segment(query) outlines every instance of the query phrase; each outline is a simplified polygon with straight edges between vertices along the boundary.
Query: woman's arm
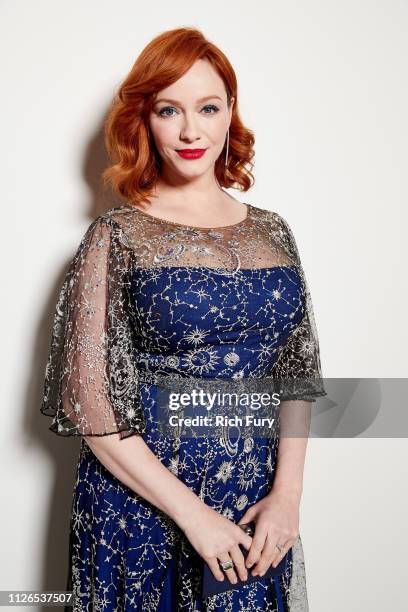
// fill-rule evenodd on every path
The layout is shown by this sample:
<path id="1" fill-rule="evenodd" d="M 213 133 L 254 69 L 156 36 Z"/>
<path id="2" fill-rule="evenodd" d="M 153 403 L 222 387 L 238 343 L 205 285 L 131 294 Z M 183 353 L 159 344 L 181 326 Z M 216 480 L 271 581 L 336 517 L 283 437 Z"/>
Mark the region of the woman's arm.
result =
<path id="1" fill-rule="evenodd" d="M 300 499 L 303 489 L 303 481 L 304 465 L 310 427 L 311 411 L 311 401 L 301 400 L 291 400 L 289 401 L 282 401 L 280 407 L 280 436 L 277 459 L 277 466 L 273 486 L 273 490 L 296 494 Z"/>
<path id="2" fill-rule="evenodd" d="M 141 436 L 135 435 L 121 440 L 118 433 L 106 436 L 85 436 L 85 440 L 92 451 L 102 464 L 121 482 L 171 517 L 183 530 L 191 515 L 205 506 L 204 502 L 166 467 L 150 449 Z"/>

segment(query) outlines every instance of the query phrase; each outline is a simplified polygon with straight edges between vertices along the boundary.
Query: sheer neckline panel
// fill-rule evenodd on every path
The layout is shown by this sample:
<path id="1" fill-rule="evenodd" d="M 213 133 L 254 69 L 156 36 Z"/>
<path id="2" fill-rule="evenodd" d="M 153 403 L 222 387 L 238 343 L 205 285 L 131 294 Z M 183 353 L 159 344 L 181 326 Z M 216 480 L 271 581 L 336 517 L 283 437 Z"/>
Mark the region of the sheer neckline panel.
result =
<path id="1" fill-rule="evenodd" d="M 246 209 L 246 215 L 244 219 L 236 223 L 228 225 L 220 226 L 207 227 L 203 226 L 195 226 L 172 221 L 159 217 L 149 214 L 136 207 L 129 204 L 130 207 L 138 213 L 154 221 L 172 226 L 186 228 L 190 229 L 205 230 L 219 230 L 231 228 L 239 226 L 246 223 L 249 219 L 251 215 L 251 205 L 244 202 Z"/>
<path id="2" fill-rule="evenodd" d="M 161 218 L 150 215 L 130 206 L 112 211 L 110 217 L 117 223 L 121 242 L 126 248 L 126 258 L 129 258 L 131 267 L 136 266 L 158 268 L 162 266 L 185 267 L 207 270 L 219 269 L 229 276 L 232 271 L 250 269 L 273 268 L 278 265 L 297 264 L 297 258 L 286 250 L 281 227 L 272 225 L 273 214 L 253 206 L 247 202 L 247 216 L 242 221 L 232 225 L 215 228 L 194 227 L 167 221 Z"/>

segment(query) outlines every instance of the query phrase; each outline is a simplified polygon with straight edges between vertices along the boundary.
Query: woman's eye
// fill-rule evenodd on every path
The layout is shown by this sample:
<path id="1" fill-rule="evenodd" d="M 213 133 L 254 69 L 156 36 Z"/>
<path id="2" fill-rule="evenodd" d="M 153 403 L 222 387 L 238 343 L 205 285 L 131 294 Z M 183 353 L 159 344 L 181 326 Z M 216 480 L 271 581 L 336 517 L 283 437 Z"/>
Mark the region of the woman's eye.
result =
<path id="1" fill-rule="evenodd" d="M 176 108 L 168 106 L 164 107 L 158 111 L 158 114 L 163 117 L 169 117 L 173 116 L 173 111 L 176 112 Z M 214 105 L 209 105 L 205 105 L 202 110 L 203 110 L 207 111 L 203 114 L 214 114 L 220 110 Z"/>
<path id="2" fill-rule="evenodd" d="M 210 109 L 215 111 L 214 114 L 220 110 L 214 105 L 207 105 L 203 107 L 203 111 L 205 109 Z M 213 114 L 211 113 L 204 113 L 207 114 Z"/>
<path id="3" fill-rule="evenodd" d="M 171 107 L 167 106 L 169 107 L 164 107 L 157 113 L 161 116 L 172 116 L 171 114 L 167 114 L 167 111 L 173 111 L 175 110 L 174 107 Z"/>

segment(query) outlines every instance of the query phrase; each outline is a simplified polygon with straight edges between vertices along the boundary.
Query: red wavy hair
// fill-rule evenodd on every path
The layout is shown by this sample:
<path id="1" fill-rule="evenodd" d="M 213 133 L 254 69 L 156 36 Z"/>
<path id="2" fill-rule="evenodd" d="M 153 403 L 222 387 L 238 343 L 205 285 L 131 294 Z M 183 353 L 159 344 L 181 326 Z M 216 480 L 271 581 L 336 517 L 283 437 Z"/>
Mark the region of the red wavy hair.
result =
<path id="1" fill-rule="evenodd" d="M 226 144 L 215 164 L 215 175 L 220 185 L 227 188 L 233 187 L 246 192 L 255 181 L 252 174 L 255 138 L 253 132 L 244 126 L 239 116 L 238 107 L 236 75 L 227 57 L 197 29 L 190 27 L 183 27 L 163 32 L 153 39 L 141 52 L 128 75 L 119 87 L 112 102 L 105 124 L 105 143 L 112 165 L 103 172 L 102 178 L 105 185 L 109 183 L 115 192 L 123 197 L 130 203 L 149 202 L 160 174 L 161 161 L 154 143 L 148 121 L 154 101 L 154 95 L 180 78 L 199 59 L 208 60 L 223 80 L 226 89 L 228 106 L 233 95 L 235 99 L 229 131 L 229 162 L 225 166 L 225 152 Z"/>

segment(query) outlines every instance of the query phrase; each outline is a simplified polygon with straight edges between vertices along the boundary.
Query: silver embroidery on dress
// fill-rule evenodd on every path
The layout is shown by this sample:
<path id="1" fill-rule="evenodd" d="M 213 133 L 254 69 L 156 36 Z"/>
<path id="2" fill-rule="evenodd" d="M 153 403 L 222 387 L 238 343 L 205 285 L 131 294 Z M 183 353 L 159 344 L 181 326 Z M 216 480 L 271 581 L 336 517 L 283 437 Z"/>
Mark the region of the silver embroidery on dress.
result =
<path id="1" fill-rule="evenodd" d="M 287 222 L 278 214 L 248 204 L 248 218 L 238 224 L 217 228 L 196 228 L 159 219 L 126 204 L 101 214 L 91 223 L 81 241 L 64 279 L 55 309 L 50 349 L 45 374 L 42 414 L 52 417 L 51 431 L 62 436 L 100 436 L 119 433 L 121 438 L 146 433 L 149 411 L 141 399 L 141 388 L 149 382 L 167 382 L 172 387 L 202 377 L 210 377 L 216 367 L 226 385 L 266 376 L 285 381 L 283 399 L 312 400 L 326 394 L 322 380 L 319 346 L 310 293 L 293 234 Z M 271 332 L 265 335 L 266 343 L 256 369 L 251 369 L 230 344 L 222 359 L 212 347 L 206 345 L 207 332 L 196 319 L 185 329 L 182 351 L 169 353 L 172 320 L 162 322 L 163 313 L 153 307 L 146 313 L 132 298 L 132 276 L 135 271 L 146 271 L 150 282 L 160 278 L 164 267 L 168 270 L 169 281 L 181 268 L 192 273 L 191 290 L 198 305 L 208 297 L 208 291 L 194 284 L 193 271 L 202 270 L 210 284 L 212 275 L 225 276 L 223 304 L 228 305 L 228 292 L 232 286 L 238 293 L 246 271 L 264 269 L 272 274 L 274 267 L 287 267 L 297 271 L 301 280 L 302 299 L 287 317 L 285 342 L 280 344 Z M 300 535 L 294 546 L 291 571 L 279 577 L 281 589 L 285 592 L 290 612 L 308 612 L 303 552 Z M 245 463 L 242 458 L 241 495 L 223 510 L 224 515 L 235 521 L 235 511 L 243 512 L 248 505 Z M 157 510 L 169 544 L 179 543 L 181 555 L 188 554 L 189 546 L 180 536 L 169 518 Z M 270 464 L 259 464 L 253 452 L 253 439 L 246 438 L 243 452 L 255 478 L 258 470 L 271 468 Z M 185 577 L 180 594 L 180 610 L 195 610 L 193 587 Z M 206 610 L 230 609 L 231 591 L 206 600 Z M 213 305 L 208 313 L 221 331 L 229 323 L 225 310 Z M 174 454 L 168 468 L 181 477 L 184 468 L 177 455 L 181 440 L 172 440 Z M 231 475 L 232 464 L 225 460 L 214 479 L 226 483 Z M 232 461 L 237 448 L 227 434 L 220 439 L 220 444 Z M 154 611 L 160 594 L 153 591 L 145 595 L 144 609 Z M 141 576 L 127 568 L 127 579 L 132 580 L 136 590 L 141 588 Z M 283 296 L 279 285 L 264 308 L 269 308 Z M 207 496 L 209 484 L 204 473 L 199 495 Z M 72 528 L 81 527 L 82 516 L 76 516 L 74 502 Z M 143 292 L 143 274 L 138 276 L 137 290 Z M 158 351 L 150 351 L 154 329 Z M 72 568 L 74 582 L 78 578 L 79 564 Z M 210 462 L 211 447 L 207 444 L 206 461 Z M 83 443 L 80 456 L 91 452 Z M 162 337 L 156 336 L 159 323 L 164 331 Z M 245 585 L 249 593 L 256 587 Z M 186 296 L 177 295 L 180 304 Z M 157 447 L 157 456 L 161 458 L 161 448 Z M 245 311 L 241 323 L 245 327 Z M 126 530 L 126 520 L 120 525 Z M 242 611 L 252 608 L 241 606 Z"/>

